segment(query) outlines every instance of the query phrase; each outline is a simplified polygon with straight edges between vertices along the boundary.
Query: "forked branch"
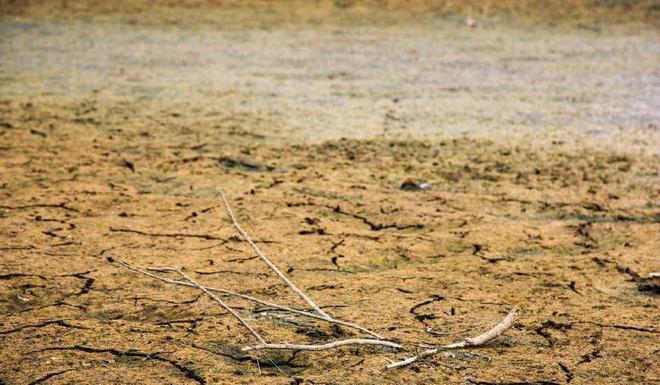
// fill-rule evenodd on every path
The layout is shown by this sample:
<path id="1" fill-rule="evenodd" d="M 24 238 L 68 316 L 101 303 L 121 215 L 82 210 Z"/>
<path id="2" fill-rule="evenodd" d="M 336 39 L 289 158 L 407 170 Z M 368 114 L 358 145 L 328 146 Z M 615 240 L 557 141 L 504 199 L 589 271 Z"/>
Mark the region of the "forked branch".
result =
<path id="1" fill-rule="evenodd" d="M 330 323 L 340 325 L 357 330 L 374 337 L 378 339 L 385 339 L 384 337 L 360 325 L 354 323 L 333 318 L 324 317 L 315 313 L 304 311 L 263 300 L 248 295 L 235 292 L 226 289 L 208 286 L 201 286 L 210 291 L 221 293 L 228 296 L 232 296 L 256 303 L 268 307 L 319 320 Z M 141 269 L 130 264 L 122 260 L 117 259 L 113 257 L 108 257 L 109 262 L 115 262 L 128 269 L 144 275 L 170 284 L 191 287 L 197 287 L 186 281 L 181 281 L 175 280 L 152 273 L 149 271 L 171 271 L 171 270 L 155 268 Z"/>
<path id="2" fill-rule="evenodd" d="M 269 343 L 234 310 L 211 291 L 218 291 L 224 294 L 238 296 L 256 302 L 284 310 L 299 313 L 328 322 L 340 324 L 351 327 L 363 328 L 357 325 L 334 319 L 327 319 L 314 313 L 309 313 L 300 311 L 275 304 L 271 304 L 246 295 L 236 293 L 223 289 L 207 287 L 202 285 L 191 278 L 180 269 L 171 267 L 151 268 L 148 270 L 159 272 L 174 272 L 180 275 L 186 281 L 179 281 L 160 276 L 135 267 L 123 261 L 108 257 L 109 262 L 116 262 L 129 269 L 159 280 L 172 284 L 197 288 L 206 294 L 227 311 L 235 318 L 254 336 L 258 343 L 254 345 L 243 348 L 244 351 L 272 349 L 308 350 L 315 351 L 332 349 L 348 345 L 370 345 L 383 346 L 397 349 L 401 349 L 403 346 L 397 343 L 380 339 L 347 339 L 324 344 L 309 344 Z"/>

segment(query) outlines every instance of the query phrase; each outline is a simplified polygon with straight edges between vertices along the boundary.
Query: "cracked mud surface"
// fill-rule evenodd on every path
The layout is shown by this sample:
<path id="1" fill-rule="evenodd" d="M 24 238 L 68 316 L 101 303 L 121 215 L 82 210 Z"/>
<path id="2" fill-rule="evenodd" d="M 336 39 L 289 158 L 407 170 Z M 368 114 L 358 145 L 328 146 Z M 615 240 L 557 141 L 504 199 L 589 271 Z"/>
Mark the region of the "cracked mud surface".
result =
<path id="1" fill-rule="evenodd" d="M 658 282 L 645 277 L 660 270 L 657 133 L 657 65 L 644 68 L 658 47 L 638 26 L 601 34 L 579 29 L 534 31 L 518 48 L 544 54 L 535 41 L 558 47 L 576 38 L 575 46 L 563 46 L 585 63 L 562 71 L 542 66 L 548 75 L 535 87 L 525 88 L 523 78 L 476 71 L 483 59 L 504 65 L 508 59 L 489 55 L 488 29 L 470 31 L 484 37 L 486 57 L 473 57 L 457 45 L 449 47 L 445 56 L 470 61 L 474 72 L 445 81 L 457 97 L 440 94 L 435 86 L 414 91 L 414 84 L 398 87 L 367 76 L 369 71 L 335 80 L 301 80 L 293 73 L 277 88 L 271 81 L 276 71 L 259 75 L 231 71 L 206 84 L 206 88 L 230 92 L 214 98 L 191 86 L 201 82 L 195 74 L 172 81 L 171 89 L 180 94 L 145 97 L 121 81 L 157 94 L 142 62 L 122 62 L 133 75 L 108 74 L 111 84 L 98 92 L 85 73 L 69 82 L 45 75 L 58 70 L 73 71 L 67 58 L 82 49 L 76 42 L 82 27 L 92 25 L 110 50 L 122 48 L 118 37 L 138 35 L 165 69 L 170 52 L 158 47 L 156 36 L 168 41 L 177 31 L 128 24 L 87 21 L 57 24 L 8 19 L 1 26 L 15 34 L 0 43 L 9 56 L 2 55 L 0 129 L 0 383 L 12 385 L 94 383 L 133 384 L 429 384 L 586 384 L 655 383 L 658 377 Z M 429 358 L 404 369 L 384 370 L 385 360 L 405 356 L 375 348 L 347 348 L 321 352 L 242 353 L 239 348 L 254 341 L 222 310 L 194 289 L 164 285 L 107 262 L 110 255 L 144 266 L 182 265 L 198 281 L 289 305 L 305 307 L 264 267 L 229 224 L 216 195 L 221 188 L 228 196 L 240 222 L 269 256 L 328 313 L 404 342 L 450 343 L 491 326 L 513 306 L 523 308 L 518 324 L 505 335 L 487 346 Z M 466 38 L 466 31 L 445 24 L 439 32 L 424 24 L 414 27 L 430 35 L 416 35 L 404 26 L 360 27 L 355 39 L 309 24 L 306 51 L 321 46 L 340 55 L 360 51 L 368 62 L 388 47 L 393 32 L 401 33 L 404 48 L 418 40 L 421 50 L 434 32 Z M 229 300 L 271 342 L 321 343 L 352 335 L 352 331 Z M 36 52 L 6 50 L 29 42 L 34 29 L 44 31 L 43 45 L 73 41 L 43 67 L 44 79 L 33 79 L 33 67 L 18 65 Z M 542 101 L 502 112 L 507 100 L 525 100 L 534 91 L 562 97 L 581 93 L 598 77 L 605 88 L 586 103 L 594 117 L 569 99 L 547 106 Z M 253 48 L 278 40 L 294 43 L 295 31 L 287 28 L 269 33 L 256 29 L 226 47 Z M 639 55 L 622 57 L 609 66 L 600 62 L 603 51 L 583 47 L 584 38 L 604 47 L 616 39 L 629 45 L 611 49 Z M 336 64 L 298 58 L 296 72 L 318 66 L 318 73 L 345 71 Z M 183 39 L 202 40 L 237 32 L 198 30 L 181 26 Z M 635 109 L 608 117 L 595 112 L 626 99 Z M 462 100 L 474 114 L 436 123 Z M 429 191 L 403 191 L 400 184 L 407 178 L 431 183 Z M 329 92 L 364 86 L 370 91 L 355 100 Z M 517 85 L 501 91 L 483 86 L 475 100 L 470 89 L 480 82 Z M 292 62 L 280 63 L 262 52 L 261 69 L 292 67 Z M 512 120 L 510 113 L 526 113 L 539 110 L 535 123 Z M 450 130 L 431 136 L 432 127 L 464 126 L 467 136 Z M 400 100 L 380 109 L 378 101 L 404 89 Z M 237 81 L 262 77 L 252 88 L 226 82 L 233 75 Z M 443 108 L 421 115 L 424 96 Z M 516 37 L 521 31 L 495 27 L 497 37 Z M 309 102 L 306 81 L 318 85 L 319 96 Z M 394 77 L 419 67 L 404 59 Z M 205 75 L 209 57 L 191 56 Z M 483 128 L 475 118 L 481 113 L 488 118 Z M 582 68 L 591 68 L 592 79 L 583 78 Z M 431 50 L 425 60 L 439 60 Z M 391 132 L 380 131 L 394 121 Z"/>

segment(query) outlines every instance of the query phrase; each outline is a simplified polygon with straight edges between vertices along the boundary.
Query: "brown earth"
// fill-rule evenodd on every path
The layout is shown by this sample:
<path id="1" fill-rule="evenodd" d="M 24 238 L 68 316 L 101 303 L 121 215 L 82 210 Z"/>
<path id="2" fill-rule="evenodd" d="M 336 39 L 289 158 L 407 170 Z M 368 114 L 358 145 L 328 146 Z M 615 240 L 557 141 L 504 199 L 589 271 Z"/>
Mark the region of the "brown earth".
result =
<path id="1" fill-rule="evenodd" d="M 658 283 L 647 275 L 659 271 L 658 101 L 657 30 L 642 24 L 541 27 L 510 27 L 488 18 L 471 30 L 459 18 L 426 19 L 414 25 L 344 24 L 237 28 L 196 24 L 193 9 L 172 26 L 142 14 L 139 26 L 124 19 L 51 21 L 29 14 L 2 18 L 0 133 L 0 384 L 464 384 L 658 384 Z M 220 189 L 227 194 L 242 224 L 280 267 L 330 314 L 368 327 L 402 342 L 449 343 L 485 330 L 515 305 L 523 309 L 519 321 L 506 335 L 483 347 L 436 356 L 402 369 L 384 370 L 387 361 L 412 354 L 373 348 L 344 348 L 321 352 L 265 352 L 246 355 L 239 348 L 254 341 L 227 313 L 193 289 L 168 286 L 133 273 L 107 261 L 109 255 L 142 266 L 182 265 L 197 280 L 289 305 L 304 307 L 237 236 L 217 200 Z M 322 343 L 354 335 L 351 331 L 228 300 L 272 342 Z M 406 178 L 431 184 L 427 191 L 405 191 L 400 187 Z M 231 10 L 259 24 L 260 13 Z M 214 21 L 228 15 L 214 9 Z"/>

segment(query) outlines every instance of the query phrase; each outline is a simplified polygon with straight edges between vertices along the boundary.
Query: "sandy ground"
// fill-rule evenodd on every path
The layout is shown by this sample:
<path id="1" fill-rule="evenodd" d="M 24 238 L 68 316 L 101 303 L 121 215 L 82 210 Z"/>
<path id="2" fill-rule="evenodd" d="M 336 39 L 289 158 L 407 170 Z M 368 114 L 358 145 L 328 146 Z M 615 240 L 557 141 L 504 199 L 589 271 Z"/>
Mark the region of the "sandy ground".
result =
<path id="1" fill-rule="evenodd" d="M 0 384 L 482 384 L 649 384 L 658 382 L 658 283 L 646 276 L 660 269 L 658 156 L 660 115 L 657 29 L 639 24 L 506 25 L 496 20 L 478 20 L 478 27 L 469 29 L 461 18 L 424 18 L 415 23 L 312 23 L 238 27 L 234 24 L 197 23 L 203 16 L 188 9 L 175 26 L 160 19 L 51 20 L 2 17 L 0 30 Z M 180 265 L 201 282 L 304 308 L 238 238 L 218 202 L 218 190 L 226 191 L 242 224 L 281 268 L 331 315 L 359 323 L 401 342 L 450 343 L 488 328 L 516 305 L 523 310 L 517 325 L 503 337 L 485 347 L 433 357 L 401 370 L 384 370 L 386 362 L 412 353 L 370 348 L 346 348 L 322 352 L 243 354 L 239 348 L 253 341 L 227 313 L 194 290 L 161 284 L 107 262 L 110 255 L 143 266 Z M 322 343 L 354 335 L 351 331 L 228 300 L 272 342 Z M 431 184 L 427 191 L 405 191 L 400 186 L 406 178 Z"/>

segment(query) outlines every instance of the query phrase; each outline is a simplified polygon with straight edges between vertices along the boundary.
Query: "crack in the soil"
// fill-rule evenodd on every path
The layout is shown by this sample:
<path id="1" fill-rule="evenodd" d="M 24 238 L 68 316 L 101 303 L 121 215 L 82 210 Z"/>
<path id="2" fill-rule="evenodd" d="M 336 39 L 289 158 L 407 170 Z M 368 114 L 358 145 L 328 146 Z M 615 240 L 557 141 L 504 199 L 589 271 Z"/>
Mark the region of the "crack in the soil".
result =
<path id="1" fill-rule="evenodd" d="M 13 329 L 5 330 L 0 330 L 0 335 L 12 334 L 30 328 L 38 328 L 45 327 L 51 325 L 57 325 L 63 327 L 81 329 L 88 330 L 89 328 L 84 327 L 77 325 L 73 325 L 66 322 L 66 320 L 53 320 L 35 324 L 24 325 Z"/>
<path id="2" fill-rule="evenodd" d="M 341 258 L 345 258 L 345 256 L 341 254 L 337 254 L 331 258 L 331 262 L 335 267 L 336 265 L 337 270 L 340 270 L 341 268 L 338 264 L 338 260 Z"/>
<path id="3" fill-rule="evenodd" d="M 145 236 L 157 237 L 180 238 L 194 238 L 208 240 L 216 240 L 223 241 L 217 246 L 232 242 L 242 242 L 241 238 L 235 235 L 225 238 L 208 234 L 198 234 L 176 233 L 154 233 L 138 230 L 127 228 L 110 227 L 109 230 L 112 232 L 132 233 Z M 263 244 L 277 243 L 277 241 L 261 239 L 262 240 L 255 240 L 255 243 L 265 243 Z"/>
<path id="4" fill-rule="evenodd" d="M 588 363 L 594 360 L 599 358 L 603 358 L 604 357 L 600 354 L 601 350 L 602 349 L 598 348 L 593 351 L 586 354 L 580 357 L 580 361 L 575 365 L 582 365 L 580 364 Z"/>
<path id="5" fill-rule="evenodd" d="M 392 228 L 400 230 L 414 228 L 419 229 L 424 227 L 424 224 L 419 223 L 415 223 L 407 225 L 403 225 L 395 223 L 384 224 L 382 223 L 377 223 L 364 216 L 346 211 L 341 208 L 340 205 L 328 205 L 318 204 L 311 202 L 300 202 L 292 203 L 287 203 L 287 207 L 309 206 L 327 208 L 338 214 L 348 216 L 361 221 L 368 226 L 371 231 L 379 231 Z M 348 234 L 339 234 L 343 236 Z"/>
<path id="6" fill-rule="evenodd" d="M 369 226 L 371 231 L 379 231 L 390 228 L 394 228 L 400 230 L 408 229 L 413 228 L 419 229 L 425 226 L 422 224 L 416 224 L 402 225 L 395 223 L 385 224 L 373 222 L 373 221 L 364 216 L 346 211 L 341 209 L 342 208 L 338 205 L 335 206 L 327 205 L 323 207 L 331 209 L 336 213 L 343 215 L 349 216 L 355 219 L 358 219 Z"/>
<path id="7" fill-rule="evenodd" d="M 72 296 L 77 296 L 85 294 L 90 292 L 96 280 L 93 278 L 85 276 L 93 271 L 86 271 L 86 272 L 62 275 L 58 277 L 73 277 L 84 281 L 83 285 L 78 292 L 65 296 L 65 298 Z"/>
<path id="8" fill-rule="evenodd" d="M 136 350 L 123 351 L 110 348 L 97 348 L 81 345 L 75 345 L 68 347 L 52 347 L 39 350 L 31 353 L 35 353 L 49 351 L 63 351 L 70 350 L 79 351 L 87 353 L 107 353 L 117 357 L 141 357 L 148 360 L 153 360 L 169 364 L 183 374 L 187 378 L 193 380 L 199 384 L 205 385 L 206 381 L 197 371 L 182 364 L 177 361 L 160 356 L 161 352 L 149 353 Z"/>
<path id="9" fill-rule="evenodd" d="M 188 331 L 194 331 L 197 327 L 202 320 L 203 322 L 204 317 L 197 317 L 199 318 L 192 319 L 170 320 L 161 321 L 154 324 L 161 326 L 167 326 L 172 327 L 172 325 L 177 324 L 190 324 L 189 328 L 188 326 Z"/>
<path id="10" fill-rule="evenodd" d="M 597 248 L 598 243 L 593 237 L 591 233 L 592 229 L 592 222 L 587 221 L 579 224 L 575 228 L 575 236 L 579 237 L 582 241 L 574 242 L 575 245 L 583 248 L 589 250 Z"/>
<path id="11" fill-rule="evenodd" d="M 127 228 L 120 228 L 110 227 L 110 231 L 113 232 L 134 233 L 135 234 L 154 237 L 160 237 L 183 238 L 195 238 L 209 240 L 219 240 L 223 241 L 223 244 L 228 242 L 234 238 L 238 241 L 238 237 L 233 236 L 227 239 L 220 237 L 207 234 L 196 234 L 174 233 L 153 233 Z"/>
<path id="12" fill-rule="evenodd" d="M 332 246 L 330 247 L 329 251 L 334 253 L 336 249 L 340 246 L 344 244 L 346 239 L 344 238 L 341 239 L 341 240 L 337 242 L 333 242 Z"/>
<path id="13" fill-rule="evenodd" d="M 75 308 L 83 311 L 87 311 L 85 306 L 67 303 L 61 299 L 49 304 L 22 309 L 8 314 L 9 315 L 13 315 L 32 311 L 39 310 L 50 307 L 66 306 Z"/>
<path id="14" fill-rule="evenodd" d="M 551 381 L 546 381 L 542 380 L 538 381 L 506 382 L 498 382 L 480 381 L 476 381 L 469 379 L 468 380 L 469 383 L 475 385 L 560 385 L 559 383 Z"/>
<path id="15" fill-rule="evenodd" d="M 56 204 L 33 204 L 17 206 L 0 205 L 0 209 L 15 210 L 19 210 L 31 208 L 58 208 L 74 212 L 79 212 L 79 210 L 69 207 L 64 203 L 60 203 Z"/>
<path id="16" fill-rule="evenodd" d="M 608 264 L 613 264 L 615 267 L 618 273 L 626 275 L 630 277 L 630 281 L 634 282 L 637 286 L 638 291 L 643 292 L 648 292 L 651 294 L 660 294 L 660 287 L 654 282 L 652 278 L 643 277 L 638 273 L 630 268 L 622 265 L 616 262 L 603 258 L 593 257 L 592 259 L 599 267 L 604 267 Z"/>
<path id="17" fill-rule="evenodd" d="M 0 275 L 0 280 L 6 280 L 15 278 L 26 277 L 36 277 L 44 280 L 48 279 L 44 276 L 36 274 L 16 273 L 10 273 L 6 274 Z"/>
<path id="18" fill-rule="evenodd" d="M 254 255 L 254 256 L 242 258 L 234 258 L 226 260 L 225 262 L 232 262 L 243 263 L 247 261 L 252 260 L 259 258 L 259 256 L 258 255 Z"/>
<path id="19" fill-rule="evenodd" d="M 553 348 L 555 345 L 555 340 L 545 329 L 550 329 L 562 331 L 565 331 L 572 328 L 572 324 L 563 323 L 559 323 L 552 320 L 546 320 L 541 326 L 535 329 L 535 332 L 542 337 L 548 342 L 548 347 Z"/>
<path id="20" fill-rule="evenodd" d="M 76 369 L 67 369 L 62 371 L 52 372 L 47 374 L 43 376 L 36 379 L 28 384 L 29 385 L 37 385 L 43 383 L 53 377 L 55 377 L 74 370 Z"/>
<path id="21" fill-rule="evenodd" d="M 62 236 L 54 232 L 62 229 L 59 228 L 57 229 L 50 230 L 44 231 L 42 231 L 42 233 L 50 237 L 58 238 L 59 239 L 66 240 L 67 238 L 66 236 Z"/>
<path id="22" fill-rule="evenodd" d="M 141 300 L 145 301 L 158 302 L 167 303 L 175 305 L 190 304 L 197 302 L 203 295 L 203 293 L 201 293 L 189 300 L 181 301 L 176 301 L 164 299 L 158 299 L 147 297 L 128 297 L 127 299 L 129 300 L 136 301 L 136 303 Z"/>
<path id="23" fill-rule="evenodd" d="M 414 316 L 416 320 L 420 322 L 426 327 L 428 327 L 426 320 L 429 320 L 437 318 L 434 314 L 423 314 L 417 313 L 417 309 L 432 303 L 447 299 L 445 297 L 437 295 L 432 295 L 430 299 L 421 302 L 416 304 L 410 308 L 409 312 Z"/>
<path id="24" fill-rule="evenodd" d="M 291 273 L 295 271 L 317 272 L 329 272 L 338 273 L 351 274 L 355 274 L 355 272 L 349 270 L 338 268 L 337 269 L 331 268 L 289 268 L 286 273 Z"/>
<path id="25" fill-rule="evenodd" d="M 194 272 L 197 274 L 204 275 L 227 274 L 231 274 L 249 276 L 266 277 L 270 276 L 268 274 L 264 273 L 248 272 L 244 272 L 229 270 L 221 270 L 207 271 L 203 271 L 195 270 Z"/>
<path id="26" fill-rule="evenodd" d="M 189 215 L 184 218 L 184 221 L 186 221 L 190 219 L 198 217 L 201 214 L 207 213 L 208 212 L 220 206 L 215 205 L 217 206 L 213 206 L 196 211 L 191 212 Z"/>
<path id="27" fill-rule="evenodd" d="M 480 304 L 491 305 L 504 305 L 504 303 L 485 301 L 474 300 L 466 299 L 460 297 L 448 296 L 444 296 L 433 294 L 430 299 L 421 302 L 416 304 L 411 308 L 410 308 L 409 312 L 414 315 L 416 320 L 420 322 L 426 327 L 428 327 L 426 320 L 432 320 L 438 317 L 434 314 L 426 313 L 428 314 L 417 313 L 417 309 L 435 302 L 446 300 L 453 300 L 461 302 L 475 302 Z M 400 289 L 396 289 L 402 292 L 406 293 L 407 292 Z"/>
<path id="28" fill-rule="evenodd" d="M 264 358 L 255 358 L 239 350 L 224 348 L 213 349 L 195 344 L 190 345 L 193 347 L 228 359 L 234 363 L 242 364 L 248 362 L 254 362 L 263 368 L 276 368 L 285 367 L 291 369 L 305 369 L 310 367 L 310 365 L 301 364 L 294 362 L 298 355 L 299 351 L 293 351 L 291 356 L 287 359 L 274 360 L 270 358 L 262 359 Z"/>
<path id="29" fill-rule="evenodd" d="M 27 245 L 29 246 L 22 246 L 4 247 L 0 247 L 0 251 L 10 251 L 27 250 L 31 250 L 35 249 L 35 247 L 31 245 Z M 0 385 L 2 385 L 1 382 Z"/>
<path id="30" fill-rule="evenodd" d="M 654 329 L 642 327 L 625 325 L 608 324 L 604 324 L 596 322 L 590 321 L 578 321 L 575 323 L 582 323 L 591 324 L 599 327 L 608 328 L 612 328 L 624 330 L 629 330 L 642 332 L 653 333 L 659 333 L 660 331 Z"/>
<path id="31" fill-rule="evenodd" d="M 560 368 L 564 373 L 566 377 L 566 382 L 570 384 L 574 377 L 574 375 L 570 369 L 567 366 L 560 362 L 558 364 Z"/>

